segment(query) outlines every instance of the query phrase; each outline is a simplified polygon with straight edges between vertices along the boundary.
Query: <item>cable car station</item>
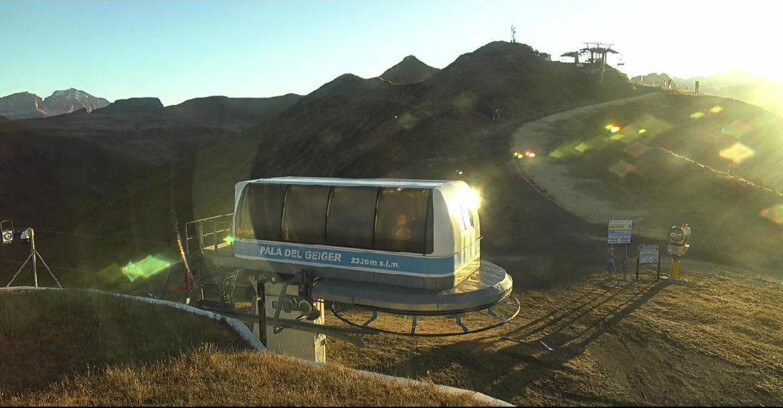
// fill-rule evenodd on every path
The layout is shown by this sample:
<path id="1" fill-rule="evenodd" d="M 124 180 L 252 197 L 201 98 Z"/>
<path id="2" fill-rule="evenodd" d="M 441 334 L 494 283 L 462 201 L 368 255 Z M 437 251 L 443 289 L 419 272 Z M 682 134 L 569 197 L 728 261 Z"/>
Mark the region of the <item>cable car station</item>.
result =
<path id="1" fill-rule="evenodd" d="M 234 213 L 190 222 L 186 225 L 185 254 L 193 274 L 191 296 L 194 305 L 254 322 L 254 331 L 270 350 L 316 361 L 325 361 L 324 334 L 361 344 L 352 336 L 384 332 L 407 335 L 435 336 L 465 334 L 489 329 L 508 322 L 519 313 L 519 302 L 512 294 L 513 280 L 501 267 L 480 259 L 481 238 L 476 196 L 464 181 L 451 181 L 294 177 L 278 177 L 245 181 L 235 184 Z M 418 316 L 437 316 L 454 320 L 455 330 L 435 333 L 417 332 Z M 375 320 L 387 314 L 410 317 L 410 327 L 403 330 L 390 330 L 373 326 Z M 252 313 L 237 312 L 235 299 L 238 287 L 252 290 Z M 324 326 L 324 312 L 327 305 L 336 317 L 355 329 Z M 477 327 L 468 327 L 462 317 L 472 313 L 486 313 L 491 319 Z M 210 300 L 209 292 L 217 295 L 217 301 Z"/>

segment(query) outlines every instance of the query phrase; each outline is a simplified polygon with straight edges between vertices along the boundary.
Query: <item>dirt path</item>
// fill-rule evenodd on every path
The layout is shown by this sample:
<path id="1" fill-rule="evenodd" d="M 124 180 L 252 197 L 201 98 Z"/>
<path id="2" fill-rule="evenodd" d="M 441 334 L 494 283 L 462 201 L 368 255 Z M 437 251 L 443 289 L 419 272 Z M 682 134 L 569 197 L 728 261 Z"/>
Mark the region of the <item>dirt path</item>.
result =
<path id="1" fill-rule="evenodd" d="M 611 219 L 641 219 L 647 216 L 642 206 L 617 203 L 609 201 L 600 196 L 599 189 L 594 188 L 599 181 L 576 177 L 569 175 L 567 166 L 548 154 L 556 148 L 552 141 L 554 133 L 553 124 L 565 120 L 576 120 L 609 106 L 624 104 L 646 100 L 651 100 L 659 95 L 652 93 L 644 95 L 585 106 L 551 115 L 535 121 L 527 123 L 517 129 L 513 135 L 512 152 L 530 150 L 537 154 L 535 158 L 521 160 L 514 158 L 518 170 L 534 188 L 561 208 L 592 223 L 604 224 Z"/>

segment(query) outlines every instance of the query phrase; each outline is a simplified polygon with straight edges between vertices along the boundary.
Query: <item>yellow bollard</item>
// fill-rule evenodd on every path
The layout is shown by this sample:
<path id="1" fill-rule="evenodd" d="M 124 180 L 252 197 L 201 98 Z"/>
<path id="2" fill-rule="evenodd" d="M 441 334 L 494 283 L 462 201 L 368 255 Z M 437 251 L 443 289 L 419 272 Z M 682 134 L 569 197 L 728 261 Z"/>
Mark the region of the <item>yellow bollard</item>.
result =
<path id="1" fill-rule="evenodd" d="M 670 275 L 671 279 L 677 279 L 677 280 L 681 279 L 681 260 L 675 260 L 673 259 L 671 266 L 671 271 Z"/>

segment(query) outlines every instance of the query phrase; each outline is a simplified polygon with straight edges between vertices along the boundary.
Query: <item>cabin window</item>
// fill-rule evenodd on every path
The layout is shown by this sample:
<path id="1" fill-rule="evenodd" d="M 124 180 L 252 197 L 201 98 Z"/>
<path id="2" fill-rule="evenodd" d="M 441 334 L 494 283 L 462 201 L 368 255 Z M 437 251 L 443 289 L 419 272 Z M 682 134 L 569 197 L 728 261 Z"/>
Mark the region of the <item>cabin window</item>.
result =
<path id="1" fill-rule="evenodd" d="M 378 188 L 334 187 L 332 193 L 328 211 L 326 235 L 328 245 L 369 249 L 373 248 L 373 226 Z"/>
<path id="2" fill-rule="evenodd" d="M 241 207 L 239 211 L 239 219 L 237 223 L 236 233 L 238 238 L 280 241 L 280 222 L 286 185 L 274 184 L 250 184 L 246 185 L 241 201 Z"/>
<path id="3" fill-rule="evenodd" d="M 431 192 L 429 195 L 427 206 L 426 228 L 425 233 L 426 245 L 426 249 L 425 254 L 431 254 L 434 250 L 434 224 L 433 201 L 433 195 Z"/>
<path id="4" fill-rule="evenodd" d="M 460 226 L 463 231 L 473 227 L 473 221 L 472 216 L 468 207 L 463 204 L 459 204 L 459 210 L 460 214 L 458 218 Z"/>
<path id="5" fill-rule="evenodd" d="M 433 206 L 431 189 L 384 188 L 347 186 L 343 187 L 249 183 L 241 195 L 236 222 L 236 234 L 237 238 L 288 242 L 401 252 L 407 252 L 427 254 L 433 252 Z"/>
<path id="6" fill-rule="evenodd" d="M 319 186 L 291 185 L 285 199 L 283 215 L 282 236 L 283 241 L 307 244 L 325 244 L 325 230 L 327 206 L 330 190 L 330 186 Z"/>
<path id="7" fill-rule="evenodd" d="M 431 191 L 420 189 L 382 188 L 379 195 L 375 233 L 375 248 L 379 250 L 423 253 L 427 251 L 427 236 L 426 231 L 427 217 Z"/>

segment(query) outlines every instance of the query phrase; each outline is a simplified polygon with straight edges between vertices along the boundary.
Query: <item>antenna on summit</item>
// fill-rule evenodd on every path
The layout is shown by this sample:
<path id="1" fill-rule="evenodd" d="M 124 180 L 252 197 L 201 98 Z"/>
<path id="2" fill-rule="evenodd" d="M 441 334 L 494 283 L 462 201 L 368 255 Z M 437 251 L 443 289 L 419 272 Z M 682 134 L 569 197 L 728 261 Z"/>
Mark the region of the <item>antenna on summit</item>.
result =
<path id="1" fill-rule="evenodd" d="M 511 33 L 511 43 L 516 43 L 515 32 L 516 34 L 516 29 L 514 25 L 511 25 L 511 29 L 510 27 Z"/>

